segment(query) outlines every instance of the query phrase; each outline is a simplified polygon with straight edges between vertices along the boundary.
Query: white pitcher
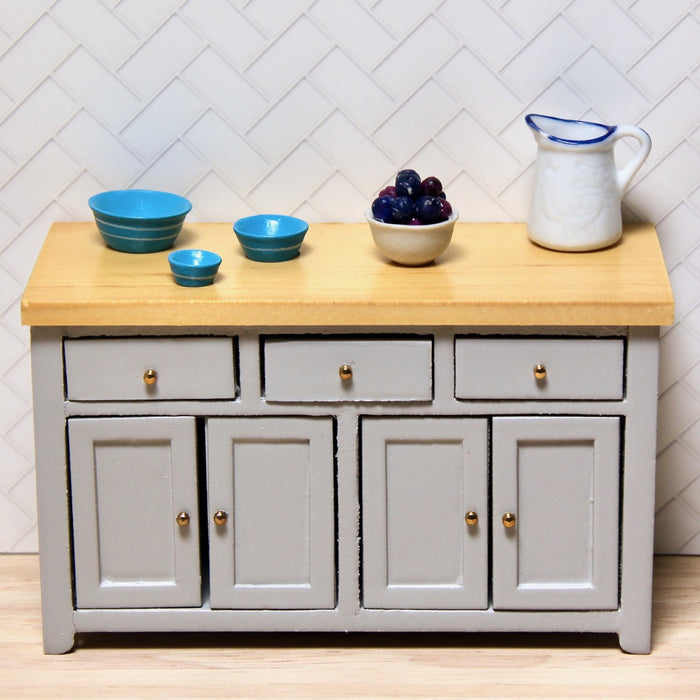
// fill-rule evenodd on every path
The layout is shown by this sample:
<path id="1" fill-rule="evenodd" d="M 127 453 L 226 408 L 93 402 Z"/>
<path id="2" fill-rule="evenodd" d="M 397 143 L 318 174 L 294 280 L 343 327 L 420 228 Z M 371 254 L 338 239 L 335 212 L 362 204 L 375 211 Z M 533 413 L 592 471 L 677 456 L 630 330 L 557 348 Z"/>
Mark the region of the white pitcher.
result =
<path id="1" fill-rule="evenodd" d="M 609 126 L 592 122 L 577 121 L 530 113 L 525 118 L 538 146 L 531 204 L 527 224 L 530 239 L 547 248 L 564 251 L 585 251 L 603 248 L 614 244 L 622 234 L 621 199 L 634 176 L 648 156 L 651 148 L 651 139 L 645 131 L 635 126 Z M 639 149 L 630 162 L 621 170 L 616 167 L 613 153 L 616 142 L 623 137 L 632 137 L 639 142 Z"/>

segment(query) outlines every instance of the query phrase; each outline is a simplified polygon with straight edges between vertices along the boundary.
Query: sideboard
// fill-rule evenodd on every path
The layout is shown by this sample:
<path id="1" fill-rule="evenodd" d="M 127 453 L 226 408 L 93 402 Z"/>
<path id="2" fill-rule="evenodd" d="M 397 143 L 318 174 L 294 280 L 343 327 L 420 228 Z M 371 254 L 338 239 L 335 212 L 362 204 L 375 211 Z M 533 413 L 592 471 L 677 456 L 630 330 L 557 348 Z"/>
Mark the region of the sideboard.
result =
<path id="1" fill-rule="evenodd" d="M 619 244 L 593 253 L 558 253 L 532 245 L 522 224 L 458 224 L 449 250 L 432 265 L 412 269 L 390 263 L 374 248 L 366 225 L 312 224 L 299 257 L 284 263 L 258 263 L 245 259 L 228 224 L 186 224 L 175 246 L 216 250 L 224 260 L 214 285 L 194 289 L 175 286 L 164 253 L 127 255 L 105 248 L 93 223 L 56 223 L 51 227 L 21 302 L 22 319 L 31 331 L 44 641 L 47 654 L 69 651 L 78 633 L 117 631 L 429 631 L 604 632 L 617 634 L 624 651 L 650 652 L 659 327 L 673 320 L 673 300 L 655 229 L 647 224 L 628 225 Z"/>

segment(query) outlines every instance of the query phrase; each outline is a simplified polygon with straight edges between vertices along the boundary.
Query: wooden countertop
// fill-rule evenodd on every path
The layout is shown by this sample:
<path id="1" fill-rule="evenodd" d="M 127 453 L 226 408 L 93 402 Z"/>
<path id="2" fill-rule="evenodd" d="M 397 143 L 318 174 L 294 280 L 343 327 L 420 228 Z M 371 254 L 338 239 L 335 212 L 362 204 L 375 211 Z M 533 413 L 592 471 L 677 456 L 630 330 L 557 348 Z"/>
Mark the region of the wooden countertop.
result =
<path id="1" fill-rule="evenodd" d="M 606 250 L 584 253 L 562 253 L 544 249 L 529 242 L 524 224 L 457 224 L 450 248 L 433 264 L 412 269 L 388 262 L 373 245 L 367 224 L 312 224 L 297 259 L 281 263 L 259 263 L 245 259 L 230 224 L 186 224 L 176 243 L 176 248 L 202 248 L 218 252 L 224 259 L 214 285 L 189 289 L 174 284 L 166 258 L 171 250 L 148 254 L 125 254 L 106 248 L 93 222 L 59 222 L 50 228 L 21 302 L 22 323 L 35 326 L 384 326 L 664 325 L 673 322 L 673 297 L 655 230 L 651 224 L 627 225 L 621 242 Z"/>

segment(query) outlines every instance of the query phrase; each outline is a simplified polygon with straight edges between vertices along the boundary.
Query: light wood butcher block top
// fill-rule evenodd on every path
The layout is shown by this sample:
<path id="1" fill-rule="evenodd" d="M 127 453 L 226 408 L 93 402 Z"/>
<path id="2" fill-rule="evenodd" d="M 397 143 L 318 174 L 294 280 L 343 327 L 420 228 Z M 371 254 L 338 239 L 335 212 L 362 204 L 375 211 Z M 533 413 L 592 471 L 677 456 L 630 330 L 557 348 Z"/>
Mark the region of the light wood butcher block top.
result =
<path id="1" fill-rule="evenodd" d="M 608 249 L 584 253 L 558 253 L 529 242 L 524 224 L 457 224 L 450 247 L 433 265 L 411 268 L 389 263 L 374 246 L 367 224 L 311 224 L 298 258 L 283 263 L 258 263 L 245 258 L 229 224 L 186 224 L 174 248 L 202 248 L 219 253 L 224 258 L 215 284 L 197 289 L 175 285 L 166 259 L 171 250 L 147 254 L 127 254 L 108 249 L 92 222 L 60 222 L 51 226 L 21 302 L 22 323 L 34 326 L 388 326 L 669 325 L 673 321 L 673 298 L 655 229 L 651 224 L 627 225 L 620 243 Z"/>

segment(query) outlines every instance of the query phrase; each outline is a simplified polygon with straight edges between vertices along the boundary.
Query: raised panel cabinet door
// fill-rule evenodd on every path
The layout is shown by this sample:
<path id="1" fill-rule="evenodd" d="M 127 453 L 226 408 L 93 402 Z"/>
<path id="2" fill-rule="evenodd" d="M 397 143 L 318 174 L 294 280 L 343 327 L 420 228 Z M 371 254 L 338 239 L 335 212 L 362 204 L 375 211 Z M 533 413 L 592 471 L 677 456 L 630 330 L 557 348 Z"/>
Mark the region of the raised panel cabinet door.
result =
<path id="1" fill-rule="evenodd" d="M 208 486 L 211 592 L 211 607 L 235 609 L 327 609 L 335 607 L 335 543 L 334 424 L 331 418 L 260 417 L 256 418 L 211 418 L 207 420 Z"/>
<path id="2" fill-rule="evenodd" d="M 200 606 L 201 602 L 201 583 L 199 550 L 195 419 L 190 417 L 108 417 L 102 418 L 73 418 L 68 421 L 75 567 L 76 604 L 78 608 L 118 608 Z"/>
<path id="3" fill-rule="evenodd" d="M 362 601 L 365 608 L 442 609 L 486 609 L 488 605 L 488 506 L 487 495 L 488 463 L 488 425 L 486 419 L 427 418 L 364 418 L 361 425 L 362 537 Z"/>
<path id="4" fill-rule="evenodd" d="M 620 419 L 615 417 L 498 417 L 493 419 L 493 609 L 585 610 L 590 609 L 618 609 L 618 569 L 620 450 Z"/>

